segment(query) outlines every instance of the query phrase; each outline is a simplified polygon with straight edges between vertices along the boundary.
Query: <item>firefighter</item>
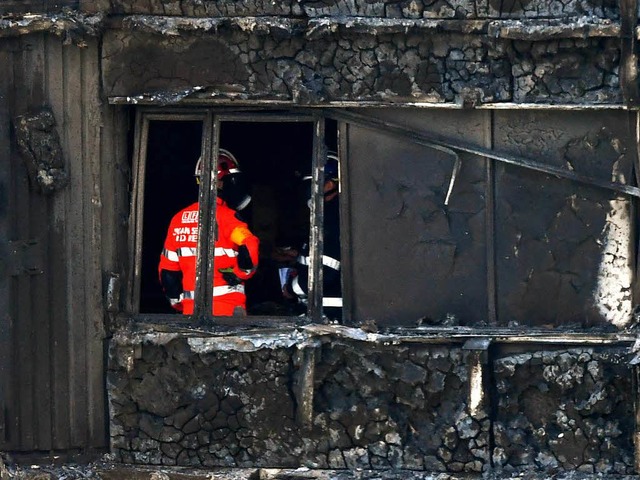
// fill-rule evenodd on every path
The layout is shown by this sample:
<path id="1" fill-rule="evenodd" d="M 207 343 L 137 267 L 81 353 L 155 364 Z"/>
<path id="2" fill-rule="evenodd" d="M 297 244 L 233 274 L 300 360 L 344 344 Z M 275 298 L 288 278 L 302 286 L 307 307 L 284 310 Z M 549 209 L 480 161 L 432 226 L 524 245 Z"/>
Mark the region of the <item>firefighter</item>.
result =
<path id="1" fill-rule="evenodd" d="M 324 212 L 323 231 L 324 243 L 322 260 L 323 268 L 323 309 L 325 316 L 333 320 L 340 320 L 342 311 L 342 293 L 340 263 L 341 256 L 340 251 L 339 179 L 338 169 L 339 165 L 337 154 L 329 151 L 324 169 Z M 288 299 L 296 299 L 303 303 L 307 302 L 308 290 L 309 248 L 308 244 L 304 244 L 297 257 L 295 268 L 290 273 L 283 290 L 284 297 Z M 311 176 L 303 177 L 307 192 L 307 205 L 310 206 Z"/>
<path id="2" fill-rule="evenodd" d="M 214 248 L 213 301 L 213 315 L 218 316 L 246 315 L 246 299 L 243 282 L 253 276 L 258 264 L 259 239 L 250 231 L 246 223 L 241 220 L 238 211 L 246 207 L 251 199 L 249 195 L 237 159 L 228 151 L 220 148 L 218 158 L 216 220 L 217 231 Z M 175 310 L 184 314 L 192 314 L 194 309 L 194 298 L 198 233 L 198 201 L 177 213 L 171 220 L 159 264 L 159 273 L 161 285 L 171 305 Z M 197 162 L 195 172 L 196 180 L 199 185 L 202 171 L 202 157 Z"/>

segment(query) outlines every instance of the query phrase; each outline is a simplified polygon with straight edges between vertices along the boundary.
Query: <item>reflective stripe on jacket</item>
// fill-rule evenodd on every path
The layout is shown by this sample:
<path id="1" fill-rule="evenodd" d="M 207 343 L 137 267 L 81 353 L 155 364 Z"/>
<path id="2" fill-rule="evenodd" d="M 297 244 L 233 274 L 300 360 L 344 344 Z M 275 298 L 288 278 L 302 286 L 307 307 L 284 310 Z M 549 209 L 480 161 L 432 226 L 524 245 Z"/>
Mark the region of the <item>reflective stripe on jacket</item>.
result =
<path id="1" fill-rule="evenodd" d="M 214 290 L 214 315 L 232 315 L 236 306 L 245 307 L 246 301 L 244 286 L 230 287 L 225 281 L 219 270 L 231 268 L 240 279 L 245 280 L 253 275 L 257 266 L 259 242 L 258 238 L 250 232 L 246 223 L 237 218 L 236 212 L 229 207 L 218 197 L 216 209 L 216 218 L 218 237 L 215 241 L 213 282 Z M 183 275 L 182 281 L 183 293 L 180 299 L 169 299 L 173 307 L 187 315 L 193 313 L 194 299 L 198 233 L 198 204 L 197 202 L 175 214 L 171 220 L 158 266 L 159 270 L 181 271 Z M 246 246 L 254 266 L 252 270 L 242 270 L 237 266 L 238 247 L 242 245 Z"/>

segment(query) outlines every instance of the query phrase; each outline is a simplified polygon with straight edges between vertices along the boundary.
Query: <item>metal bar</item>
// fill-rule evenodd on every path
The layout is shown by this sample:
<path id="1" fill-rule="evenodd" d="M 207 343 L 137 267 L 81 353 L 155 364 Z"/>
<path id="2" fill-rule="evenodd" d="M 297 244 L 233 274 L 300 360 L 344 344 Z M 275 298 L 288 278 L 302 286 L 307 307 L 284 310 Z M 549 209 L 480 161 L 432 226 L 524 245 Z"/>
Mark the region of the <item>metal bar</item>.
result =
<path id="1" fill-rule="evenodd" d="M 504 154 L 497 154 L 486 149 L 466 145 L 456 142 L 436 139 L 416 130 L 410 129 L 401 125 L 351 112 L 323 109 L 327 117 L 342 121 L 356 123 L 369 128 L 383 130 L 388 133 L 397 135 L 407 138 L 417 144 L 433 148 L 448 153 L 452 150 L 464 152 L 551 175 L 596 187 L 608 189 L 640 198 L 640 188 L 626 185 L 618 184 L 575 173 L 561 168 L 536 162 L 522 157 Z"/>
<path id="2" fill-rule="evenodd" d="M 495 243 L 496 239 L 495 230 L 496 226 L 495 217 L 495 164 L 485 158 L 486 171 L 485 169 L 486 194 L 485 221 L 486 262 L 487 266 L 487 313 L 489 325 L 497 325 L 497 276 L 496 247 Z M 485 140 L 487 148 L 493 149 L 494 143 L 493 137 L 494 129 L 494 121 L 495 117 L 493 112 L 488 112 L 487 119 L 485 123 Z"/>
<path id="3" fill-rule="evenodd" d="M 640 276 L 640 236 L 637 228 L 632 230 L 633 239 L 632 243 L 635 247 L 632 253 L 635 257 L 635 267 L 633 271 L 634 277 L 632 283 L 632 292 L 633 305 L 637 304 L 640 297 L 640 282 L 637 281 Z M 633 160 L 633 169 L 636 185 L 640 185 L 640 112 L 637 111 L 631 114 L 632 119 L 630 119 L 631 129 L 636 142 L 635 156 Z M 630 214 L 632 219 L 638 219 L 638 207 L 637 202 L 631 202 L 630 209 Z"/>
<path id="4" fill-rule="evenodd" d="M 634 469 L 636 474 L 640 473 L 640 368 L 637 364 L 631 367 L 632 381 L 632 390 L 634 414 L 634 432 L 633 436 L 634 450 Z"/>
<path id="5" fill-rule="evenodd" d="M 456 157 L 450 180 L 449 185 L 446 196 L 445 195 L 444 206 L 448 206 L 455 182 L 459 173 L 461 166 L 461 159 L 458 157 Z"/>
<path id="6" fill-rule="evenodd" d="M 108 103 L 115 105 L 132 105 L 161 108 L 173 108 L 185 106 L 190 107 L 203 107 L 221 109 L 225 108 L 235 112 L 243 109 L 250 111 L 271 108 L 294 108 L 299 109 L 300 105 L 292 100 L 267 100 L 260 98 L 246 98 L 240 99 L 231 93 L 224 98 L 184 98 L 174 104 L 169 105 L 156 99 L 153 95 L 141 95 L 133 97 L 119 96 L 108 96 Z M 495 110 L 499 109 L 514 110 L 557 110 L 561 111 L 608 110 L 621 110 L 627 108 L 621 103 L 564 104 L 560 103 L 521 103 L 505 102 L 503 103 L 489 103 L 479 104 L 473 108 L 480 110 Z M 461 110 L 462 106 L 458 103 L 398 102 L 391 103 L 382 101 L 329 101 L 315 107 L 326 108 L 361 108 L 384 107 L 389 108 L 410 107 L 419 109 L 438 110 Z"/>
<path id="7" fill-rule="evenodd" d="M 10 294 L 12 281 L 5 271 L 4 275 L 0 275 L 0 437 L 0 450 L 8 450 L 9 425 L 6 410 L 12 397 L 11 384 L 11 362 L 13 354 L 12 337 L 11 305 Z M 0 210 L 0 258 L 7 259 L 9 255 L 9 238 L 11 214 L 14 210 L 14 206 L 10 199 L 10 192 L 16 190 L 12 184 L 11 165 L 11 155 L 10 126 L 11 110 L 9 106 L 9 101 L 1 101 L 0 106 L 0 205 L 4 206 Z M 9 100 L 13 95 L 8 94 L 13 90 L 12 69 L 8 68 L 0 77 L 0 96 Z M 13 64 L 13 54 L 10 49 L 0 49 L 0 64 L 8 66 Z"/>
<path id="8" fill-rule="evenodd" d="M 262 112 L 247 112 L 239 114 L 229 114 L 219 113 L 216 108 L 216 113 L 220 121 L 231 121 L 249 123 L 306 123 L 314 121 L 314 115 L 310 114 L 289 114 Z"/>
<path id="9" fill-rule="evenodd" d="M 340 195 L 342 199 L 340 203 L 340 234 L 341 256 L 341 274 L 343 305 L 342 310 L 342 323 L 348 325 L 353 324 L 353 296 L 352 292 L 354 275 L 353 271 L 351 245 L 353 244 L 351 232 L 351 212 L 349 208 L 351 192 L 349 170 L 349 157 L 348 153 L 349 149 L 348 125 L 344 122 L 338 122 L 338 142 Z"/>
<path id="10" fill-rule="evenodd" d="M 326 148 L 324 144 L 325 126 L 324 118 L 317 116 L 315 119 L 313 145 L 312 176 L 312 193 L 309 249 L 310 253 L 310 260 L 308 284 L 308 315 L 314 322 L 318 323 L 322 322 L 323 272 L 322 260 L 324 236 L 323 228 L 324 212 L 324 197 L 323 193 L 324 177 L 324 168 L 326 161 Z"/>
<path id="11" fill-rule="evenodd" d="M 296 349 L 293 356 L 294 365 L 296 368 L 294 375 L 294 386 L 293 390 L 296 401 L 296 422 L 302 428 L 307 429 L 312 426 L 313 416 L 314 382 L 317 345 L 303 345 Z"/>
<path id="12" fill-rule="evenodd" d="M 144 178 L 146 166 L 146 157 L 149 129 L 149 121 L 139 110 L 136 111 L 134 147 L 133 183 L 130 211 L 131 219 L 130 223 L 134 228 L 130 229 L 129 246 L 129 270 L 127 303 L 125 307 L 126 312 L 139 312 L 141 263 L 142 237 L 144 205 Z"/>
<path id="13" fill-rule="evenodd" d="M 620 37 L 621 41 L 620 66 L 620 84 L 623 96 L 624 106 L 631 107 L 636 107 L 640 105 L 640 87 L 638 84 L 638 56 L 636 51 L 637 47 L 636 29 L 638 22 L 638 0 L 620 0 L 619 4 L 620 12 Z"/>
<path id="14" fill-rule="evenodd" d="M 198 237 L 194 317 L 201 323 L 209 323 L 212 315 L 213 269 L 213 252 L 211 246 L 215 239 L 215 207 L 217 195 L 213 172 L 216 172 L 216 162 L 218 150 L 217 132 L 219 128 L 217 121 L 212 112 L 208 110 L 203 133 L 201 153 L 203 157 L 203 170 L 200 177 L 198 227 L 199 227 Z"/>
<path id="15" fill-rule="evenodd" d="M 308 110 L 304 110 L 305 113 L 287 113 L 266 111 L 262 108 L 248 107 L 244 108 L 218 107 L 209 105 L 208 108 L 212 110 L 216 117 L 220 122 L 233 121 L 251 123 L 289 122 L 293 123 L 313 121 L 313 113 Z M 191 121 L 203 119 L 203 112 L 202 107 L 195 108 L 175 107 L 165 107 L 161 108 L 153 106 L 143 106 L 141 109 L 147 119 L 151 121 Z"/>
<path id="16" fill-rule="evenodd" d="M 143 332 L 149 331 L 148 327 L 187 329 L 197 332 L 207 331 L 212 334 L 220 332 L 237 332 L 236 326 L 278 328 L 280 332 L 287 333 L 302 332 L 310 336 L 334 336 L 338 338 L 348 338 L 375 343 L 422 343 L 426 344 L 463 343 L 470 339 L 480 340 L 485 339 L 491 340 L 491 345 L 500 344 L 601 345 L 621 345 L 632 346 L 638 338 L 635 333 L 600 333 L 560 332 L 556 330 L 541 330 L 503 327 L 499 328 L 449 327 L 426 327 L 406 328 L 398 327 L 381 334 L 368 333 L 361 329 L 342 325 L 305 325 L 295 322 L 290 318 L 253 316 L 244 318 L 216 317 L 216 325 L 210 329 L 195 328 L 187 318 L 169 314 L 148 314 L 137 315 L 123 314 L 118 316 L 118 321 L 124 324 L 131 322 Z M 231 329 L 225 330 L 219 327 L 228 325 Z"/>

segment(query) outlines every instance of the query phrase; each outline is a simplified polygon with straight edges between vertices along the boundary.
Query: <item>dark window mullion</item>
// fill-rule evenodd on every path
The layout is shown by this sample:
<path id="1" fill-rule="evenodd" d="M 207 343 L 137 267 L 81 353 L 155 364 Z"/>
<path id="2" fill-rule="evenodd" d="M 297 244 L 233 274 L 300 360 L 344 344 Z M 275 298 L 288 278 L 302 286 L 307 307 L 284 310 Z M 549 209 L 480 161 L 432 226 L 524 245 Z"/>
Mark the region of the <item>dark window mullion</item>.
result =
<path id="1" fill-rule="evenodd" d="M 312 321 L 318 323 L 322 321 L 323 277 L 322 259 L 324 238 L 323 231 L 324 207 L 324 194 L 323 190 L 324 180 L 324 166 L 326 162 L 325 129 L 324 117 L 316 117 L 314 121 L 313 155 L 312 164 L 312 193 L 309 251 L 310 258 L 308 300 L 308 315 Z"/>
<path id="2" fill-rule="evenodd" d="M 341 282 L 341 288 L 343 301 L 342 314 L 342 323 L 348 325 L 353 323 L 352 314 L 352 303 L 351 282 L 345 282 L 345 276 L 352 279 L 351 255 L 350 251 L 352 243 L 351 232 L 349 227 L 350 221 L 348 205 L 348 199 L 351 193 L 349 186 L 347 173 L 349 169 L 348 146 L 348 124 L 345 122 L 338 122 L 337 132 L 338 136 L 337 146 L 338 150 L 339 166 L 339 185 L 340 207 L 340 232 L 341 266 L 340 270 Z"/>
<path id="3" fill-rule="evenodd" d="M 213 275 L 212 276 L 215 232 L 215 208 L 217 196 L 215 178 L 213 172 L 217 171 L 217 163 L 212 159 L 217 158 L 218 148 L 216 134 L 218 127 L 212 112 L 207 112 L 203 133 L 203 171 L 200 179 L 199 198 L 199 230 L 195 297 L 194 320 L 203 321 L 211 317 L 212 307 Z"/>
<path id="4" fill-rule="evenodd" d="M 129 276 L 130 285 L 128 303 L 125 311 L 140 313 L 141 264 L 142 260 L 142 238 L 144 207 L 144 190 L 146 174 L 147 152 L 147 146 L 149 131 L 149 119 L 144 116 L 141 111 L 137 109 L 135 121 L 135 133 L 134 155 L 135 161 L 133 179 L 134 183 L 131 207 L 131 212 L 135 216 L 132 222 L 135 230 L 129 240 L 129 248 L 134 254 L 134 261 L 130 263 L 131 270 Z"/>

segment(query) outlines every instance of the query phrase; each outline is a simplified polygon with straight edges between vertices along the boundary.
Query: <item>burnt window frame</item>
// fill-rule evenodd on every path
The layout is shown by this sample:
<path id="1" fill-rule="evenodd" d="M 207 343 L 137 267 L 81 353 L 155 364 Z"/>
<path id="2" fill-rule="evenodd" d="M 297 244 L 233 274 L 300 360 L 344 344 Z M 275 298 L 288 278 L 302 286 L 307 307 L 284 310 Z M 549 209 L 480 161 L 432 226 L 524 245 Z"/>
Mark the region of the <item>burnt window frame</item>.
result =
<path id="1" fill-rule="evenodd" d="M 341 135 L 341 168 L 348 168 L 349 157 L 346 153 L 349 136 L 346 131 L 351 124 L 375 131 L 380 131 L 411 143 L 451 155 L 455 159 L 443 200 L 446 205 L 451 197 L 456 195 L 456 184 L 463 162 L 460 154 L 471 154 L 485 161 L 486 178 L 492 178 L 497 164 L 510 165 L 528 171 L 537 172 L 583 185 L 628 196 L 631 200 L 631 210 L 637 212 L 637 203 L 640 199 L 640 189 L 637 172 L 630 184 L 600 179 L 593 175 L 576 172 L 531 159 L 525 156 L 498 151 L 454 138 L 445 138 L 393 120 L 388 120 L 363 113 L 362 109 L 354 111 L 344 108 L 324 109 L 324 115 L 338 122 Z M 485 326 L 424 326 L 419 324 L 415 327 L 392 325 L 385 328 L 390 332 L 426 336 L 434 334 L 470 335 L 474 338 L 495 338 L 497 332 L 509 336 L 513 335 L 533 341 L 551 333 L 553 338 L 572 338 L 577 335 L 581 340 L 614 341 L 620 336 L 620 332 L 593 331 L 586 328 L 570 328 L 559 334 L 554 327 L 547 329 L 536 327 L 498 326 L 496 254 L 495 248 L 494 183 L 489 180 L 487 187 L 488 228 L 486 285 L 487 289 L 487 322 Z M 352 303 L 355 295 L 351 290 L 351 282 L 346 282 L 343 289 L 344 304 L 343 315 L 354 322 Z M 640 287 L 637 274 L 631 288 L 634 299 Z M 350 237 L 353 233 L 344 224 L 345 213 L 341 217 L 342 232 Z M 348 266 L 349 256 L 342 261 L 343 267 Z M 344 274 L 346 279 L 353 270 L 349 267 Z M 349 181 L 342 184 L 345 191 L 349 189 Z M 639 263 L 636 248 L 636 271 Z M 636 232 L 636 238 L 632 243 L 638 244 Z M 528 333 L 523 337 L 523 330 Z M 349 238 L 348 245 L 352 245 Z"/>
<path id="2" fill-rule="evenodd" d="M 323 319 L 322 251 L 323 245 L 323 201 L 324 167 L 326 160 L 327 148 L 325 144 L 325 116 L 320 112 L 295 110 L 277 111 L 204 106 L 189 108 L 170 108 L 139 106 L 135 111 L 130 212 L 129 244 L 130 260 L 128 271 L 124 309 L 126 315 L 138 321 L 153 323 L 180 323 L 192 325 L 244 327 L 293 325 L 301 323 L 321 323 Z M 302 316 L 267 316 L 251 315 L 243 317 L 212 316 L 213 297 L 204 293 L 213 289 L 213 276 L 214 248 L 211 240 L 215 231 L 215 209 L 217 193 L 212 175 L 214 171 L 213 162 L 219 152 L 221 125 L 225 122 L 247 122 L 266 123 L 305 122 L 313 126 L 311 170 L 312 174 L 312 199 L 310 207 L 309 264 L 309 290 L 307 312 Z M 194 313 L 190 315 L 140 312 L 141 297 L 143 245 L 143 225 L 145 214 L 145 185 L 150 124 L 154 121 L 202 121 L 202 134 L 201 149 L 203 161 L 203 173 L 198 191 L 199 213 L 199 232 L 196 263 L 196 280 Z M 341 189 L 345 171 L 341 161 L 339 185 Z M 341 227 L 343 224 L 343 205 L 341 205 Z M 346 243 L 342 239 L 340 247 L 344 250 Z"/>
<path id="3" fill-rule="evenodd" d="M 456 178 L 462 162 L 458 156 L 463 153 L 473 154 L 485 159 L 488 171 L 494 168 L 495 162 L 504 163 L 640 198 L 640 187 L 604 181 L 514 155 L 507 154 L 453 140 L 440 139 L 411 127 L 365 115 L 345 108 L 319 108 L 315 109 L 291 108 L 275 111 L 262 107 L 216 107 L 199 105 L 194 107 L 179 107 L 139 106 L 136 110 L 133 185 L 131 208 L 130 250 L 135 258 L 130 266 L 125 312 L 135 318 L 155 322 L 175 321 L 179 318 L 193 324 L 215 318 L 214 325 L 245 326 L 263 326 L 294 325 L 311 322 L 322 323 L 322 259 L 320 253 L 323 243 L 322 228 L 311 228 L 312 251 L 317 255 L 311 255 L 309 308 L 305 317 L 248 316 L 243 318 L 233 317 L 213 317 L 206 308 L 212 306 L 209 300 L 190 317 L 186 316 L 139 313 L 139 304 L 142 227 L 144 205 L 141 198 L 140 181 L 144 179 L 144 166 L 141 161 L 146 164 L 146 142 L 150 120 L 186 120 L 201 119 L 203 123 L 203 150 L 210 152 L 206 164 L 207 171 L 211 174 L 211 160 L 218 148 L 218 138 L 214 133 L 220 131 L 220 122 L 234 121 L 249 122 L 290 122 L 294 120 L 313 123 L 313 187 L 314 191 L 311 218 L 313 225 L 322 225 L 323 207 L 320 191 L 326 154 L 324 125 L 327 118 L 336 121 L 338 128 L 338 151 L 340 159 L 340 188 L 343 199 L 340 207 L 341 245 L 342 253 L 341 268 L 343 307 L 341 325 L 353 325 L 358 319 L 353 318 L 353 294 L 351 282 L 352 272 L 349 253 L 353 245 L 348 220 L 349 159 L 346 154 L 349 138 L 347 132 L 349 125 L 357 125 L 385 132 L 419 145 L 451 154 L 456 160 L 450 177 L 445 202 L 451 195 L 456 196 Z M 465 327 L 465 331 L 472 331 L 481 336 L 488 335 L 497 322 L 494 261 L 489 261 L 487 268 L 488 306 L 487 328 Z M 203 200 L 215 203 L 215 190 L 209 181 L 207 195 L 200 189 Z M 428 334 L 430 330 L 445 332 L 447 327 L 438 326 L 431 329 L 423 327 L 419 330 Z M 493 242 L 489 242 L 487 254 L 489 259 L 494 257 Z M 207 259 L 207 268 L 211 268 L 213 257 Z M 199 265 L 201 276 L 204 265 Z"/>

